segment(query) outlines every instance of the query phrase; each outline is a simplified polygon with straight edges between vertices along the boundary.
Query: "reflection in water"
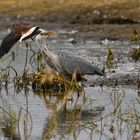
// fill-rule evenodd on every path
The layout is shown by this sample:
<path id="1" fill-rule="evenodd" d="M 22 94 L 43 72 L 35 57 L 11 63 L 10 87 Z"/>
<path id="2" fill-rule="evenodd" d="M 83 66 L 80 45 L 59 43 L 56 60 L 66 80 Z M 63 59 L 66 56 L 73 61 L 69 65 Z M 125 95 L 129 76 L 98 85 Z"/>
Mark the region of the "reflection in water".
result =
<path id="1" fill-rule="evenodd" d="M 25 101 L 23 106 L 22 107 L 20 103 L 15 106 L 16 101 L 15 99 L 19 95 L 11 94 L 11 90 L 7 89 L 4 93 L 2 89 L 2 93 L 0 95 L 0 123 L 1 133 L 1 137 L 4 137 L 8 139 L 6 140 L 14 140 L 25 139 L 25 140 L 29 138 L 31 134 L 32 124 L 32 120 L 31 115 L 28 109 L 28 94 L 25 90 L 24 93 Z M 13 87 L 12 89 L 14 90 Z"/>
<path id="2" fill-rule="evenodd" d="M 95 121 L 97 117 L 99 120 L 101 116 L 101 112 L 104 111 L 104 107 L 100 106 L 93 107 L 89 109 L 86 104 L 88 104 L 87 103 L 81 95 L 80 97 L 78 96 L 76 97 L 74 93 L 73 95 L 73 91 L 70 91 L 66 93 L 60 93 L 60 95 L 54 96 L 54 93 L 51 97 L 50 93 L 41 93 L 43 92 L 36 93 L 34 94 L 38 94 L 40 98 L 43 102 L 45 105 L 47 109 L 51 109 L 52 111 L 51 115 L 49 115 L 46 121 L 42 135 L 42 139 L 48 140 L 52 138 L 62 137 L 75 134 L 82 129 L 87 125 L 95 125 L 94 123 L 94 119 Z M 74 100 L 69 100 L 70 97 L 73 96 Z M 92 106 L 92 101 L 90 105 Z"/>
<path id="3" fill-rule="evenodd" d="M 21 140 L 21 137 L 19 135 L 15 135 L 15 131 L 14 133 L 12 132 L 10 131 L 12 130 L 9 130 L 5 129 L 7 130 L 4 129 L 2 130 L 3 136 L 1 136 L 6 138 L 6 140 Z"/>
<path id="4" fill-rule="evenodd" d="M 134 109 L 136 111 L 139 106 L 131 106 L 131 111 L 133 112 L 130 112 L 130 108 L 126 110 L 126 102 L 129 101 L 131 95 L 132 96 L 133 96 L 131 90 L 123 90 L 122 87 L 115 87 L 108 91 L 108 89 L 103 89 L 106 87 L 102 87 L 104 88 L 99 90 L 102 91 L 103 97 L 105 100 L 110 98 L 109 102 L 104 101 L 103 104 L 106 104 L 107 107 L 106 114 L 104 110 L 105 110 L 104 106 L 96 106 L 94 100 L 91 100 L 91 97 L 86 99 L 81 96 L 79 97 L 71 91 L 69 92 L 71 93 L 64 93 L 56 96 L 52 96 L 48 93 L 43 94 L 43 93 L 39 94 L 40 99 L 42 100 L 45 105 L 47 109 L 52 110 L 48 117 L 47 117 L 42 134 L 42 138 L 40 138 L 44 140 L 55 139 L 83 139 L 83 140 L 88 137 L 90 138 L 88 139 L 105 139 L 110 139 L 114 137 L 115 139 L 118 135 L 121 138 L 119 139 L 131 137 L 133 136 L 126 134 L 127 131 L 132 131 L 134 129 L 136 122 L 133 120 L 129 118 L 129 121 L 127 115 L 130 117 L 129 115 L 130 115 L 136 119 L 138 119 L 138 112 L 133 113 Z M 73 100 L 63 100 L 70 97 L 71 97 L 72 95 Z M 95 90 L 98 93 L 94 93 L 94 97 L 96 95 L 100 97 L 101 95 Z M 130 126 L 130 124 L 131 124 L 131 128 L 125 126 Z M 91 96 L 91 92 L 89 92 L 90 97 Z M 109 94 L 107 96 L 103 95 L 105 94 Z M 129 122 L 135 123 L 133 125 Z M 85 96 L 88 97 L 88 94 Z"/>
<path id="5" fill-rule="evenodd" d="M 22 138 L 27 139 L 41 140 L 48 139 L 70 139 L 83 140 L 87 138 L 90 139 L 104 139 L 104 138 L 108 139 L 121 135 L 120 138 L 126 138 L 127 126 L 132 126 L 128 128 L 131 133 L 135 126 L 130 123 L 134 122 L 135 125 L 138 118 L 139 103 L 136 104 L 134 99 L 137 98 L 137 93 L 132 89 L 122 89 L 122 87 L 113 87 L 115 88 L 107 87 L 103 87 L 102 89 L 99 87 L 85 87 L 83 92 L 85 92 L 85 96 L 78 96 L 74 91 L 60 92 L 55 91 L 51 90 L 45 92 L 41 91 L 34 91 L 34 95 L 32 92 L 24 92 L 16 94 L 11 94 L 11 91 L 7 93 L 1 92 L 0 97 L 2 107 L 10 113 L 10 108 L 7 107 L 10 105 L 13 112 L 16 112 L 16 124 L 11 127 L 13 129 L 1 129 L 2 137 L 9 137 L 9 139 L 18 139 Z M 13 106 L 16 101 L 18 106 L 18 110 Z M 129 108 L 127 107 L 127 103 L 129 103 Z M 139 126 L 137 126 L 138 131 Z M 136 119 L 132 119 L 132 117 Z M 131 137 L 130 135 L 127 137 Z"/>
<path id="6" fill-rule="evenodd" d="M 46 109 L 50 109 L 54 112 L 63 108 L 63 107 L 71 97 L 73 93 L 73 91 L 61 92 L 59 92 L 59 93 L 53 90 L 49 90 L 47 93 L 47 91 L 45 92 L 39 91 L 33 93 L 36 95 L 38 95 L 41 100 L 44 104 L 46 108 Z"/>
<path id="7" fill-rule="evenodd" d="M 74 133 L 76 134 L 77 132 L 80 133 L 80 129 L 81 130 L 85 128 L 85 130 L 87 126 L 90 127 L 90 125 L 94 125 L 93 121 L 96 120 L 96 116 L 99 120 L 102 111 L 104 110 L 99 110 L 97 115 L 96 110 L 96 108 L 94 112 L 94 109 L 92 110 L 75 108 L 73 109 L 66 109 L 62 111 L 57 112 L 53 117 L 55 117 L 58 124 L 56 135 L 61 136 L 59 137 L 63 136 L 68 137 L 70 134 L 70 136 L 74 134 Z M 46 125 L 45 128 L 47 127 L 48 129 L 48 125 Z M 48 120 L 51 121 L 51 119 Z"/>

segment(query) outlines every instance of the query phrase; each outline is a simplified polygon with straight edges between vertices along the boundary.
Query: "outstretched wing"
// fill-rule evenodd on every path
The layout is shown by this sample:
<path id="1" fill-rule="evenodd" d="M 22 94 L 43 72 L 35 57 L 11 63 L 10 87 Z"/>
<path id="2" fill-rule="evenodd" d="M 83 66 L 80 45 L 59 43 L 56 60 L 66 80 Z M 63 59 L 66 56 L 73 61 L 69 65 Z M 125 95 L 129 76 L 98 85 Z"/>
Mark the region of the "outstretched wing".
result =
<path id="1" fill-rule="evenodd" d="M 103 76 L 106 75 L 102 72 L 101 68 L 100 70 L 97 66 L 91 64 L 87 61 L 82 58 L 75 55 L 74 54 L 62 51 L 59 51 L 55 53 L 58 55 L 59 64 L 61 68 L 61 71 L 64 73 L 69 74 L 73 74 L 74 70 L 76 70 L 78 74 L 93 74 L 93 75 L 95 74 Z"/>
<path id="2" fill-rule="evenodd" d="M 15 43 L 19 40 L 21 36 L 17 34 L 16 34 L 13 32 L 12 32 L 9 34 L 4 38 L 0 47 L 0 58 L 5 55 L 5 54 L 9 52 L 9 51 Z"/>
<path id="3" fill-rule="evenodd" d="M 35 26 L 37 27 L 33 27 L 27 32 L 25 37 L 23 37 L 22 41 L 26 40 L 33 37 L 34 36 L 40 33 L 39 31 L 38 33 L 39 27 L 40 26 Z"/>
<path id="4" fill-rule="evenodd" d="M 38 32 L 39 28 L 39 26 L 37 26 L 33 27 L 33 26 L 27 23 L 22 23 L 20 24 L 16 24 L 12 25 L 11 29 L 12 31 L 17 33 L 20 34 L 21 34 L 20 42 L 21 41 L 23 41 L 28 39 L 34 36 L 35 35 L 39 34 L 41 32 Z"/>
<path id="5" fill-rule="evenodd" d="M 13 31 L 4 38 L 0 47 L 0 58 L 5 55 L 5 54 L 9 52 L 9 51 L 12 47 L 17 41 L 22 41 L 28 39 L 37 34 L 37 32 L 39 29 L 39 27 L 38 26 L 34 27 L 33 27 L 29 24 L 23 23 L 25 24 L 17 24 L 13 25 L 12 30 Z"/>

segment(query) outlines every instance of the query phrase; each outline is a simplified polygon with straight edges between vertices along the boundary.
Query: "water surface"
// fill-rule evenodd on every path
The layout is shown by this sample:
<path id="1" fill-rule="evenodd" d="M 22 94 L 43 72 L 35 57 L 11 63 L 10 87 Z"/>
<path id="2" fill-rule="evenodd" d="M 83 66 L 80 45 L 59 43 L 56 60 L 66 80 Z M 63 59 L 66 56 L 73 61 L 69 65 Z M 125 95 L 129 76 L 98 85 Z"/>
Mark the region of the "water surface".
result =
<path id="1" fill-rule="evenodd" d="M 14 83 L 11 82 L 8 86 L 7 90 L 3 85 L 0 95 L 0 107 L 8 111 L 11 110 L 15 113 L 16 118 L 20 118 L 18 127 L 17 127 L 11 132 L 4 131 L 2 124 L 0 134 L 1 139 L 23 139 L 36 140 L 53 139 L 86 140 L 97 139 L 101 140 L 110 139 L 116 139 L 118 140 L 132 138 L 134 128 L 129 127 L 133 121 L 132 118 L 136 119 L 138 111 L 140 111 L 139 96 L 137 88 L 137 85 L 103 86 L 91 86 L 85 83 L 85 86 L 82 92 L 80 97 L 78 97 L 77 93 L 69 90 L 67 94 L 69 99 L 66 103 L 64 100 L 65 96 L 50 96 L 50 94 L 46 92 L 44 93 L 40 91 L 38 92 L 33 91 L 31 87 L 27 90 L 22 90 L 17 93 L 14 88 Z M 77 43 L 73 45 L 70 41 L 70 39 L 61 40 L 56 38 L 56 40 L 50 40 L 49 43 L 52 47 L 48 48 L 53 51 L 59 50 L 63 50 L 70 51 L 97 65 L 102 68 L 104 66 L 107 55 L 107 45 L 102 45 L 101 42 L 98 42 L 90 40 L 82 42 L 82 41 Z M 130 47 L 127 42 L 121 42 L 117 41 L 110 44 L 111 47 L 114 52 L 117 63 L 116 61 L 115 73 L 112 73 L 106 70 L 107 75 L 110 77 L 120 74 L 138 74 L 139 68 L 139 62 L 136 63 L 132 61 L 129 61 L 128 53 L 130 49 Z M 12 58 L 11 52 L 8 53 L 1 61 L 0 67 L 3 69 L 9 64 L 11 66 L 18 72 L 18 74 L 22 73 L 25 67 L 25 55 L 27 52 L 25 45 L 19 48 L 19 43 L 10 51 L 14 51 L 16 56 L 14 61 L 11 62 Z M 30 58 L 34 52 L 29 49 L 28 55 L 27 68 L 31 71 L 36 71 L 36 64 L 33 62 L 34 68 L 31 64 Z M 93 80 L 100 78 L 97 76 L 90 76 L 86 78 L 90 79 L 88 80 L 95 79 Z M 38 50 L 34 43 L 31 48 L 36 52 Z M 14 72 L 11 72 L 11 77 L 14 77 Z M 130 124 L 126 121 L 130 118 Z M 117 59 L 122 56 L 122 59 Z M 8 117 L 6 121 L 8 124 Z M 1 113 L 1 117 L 4 115 Z"/>

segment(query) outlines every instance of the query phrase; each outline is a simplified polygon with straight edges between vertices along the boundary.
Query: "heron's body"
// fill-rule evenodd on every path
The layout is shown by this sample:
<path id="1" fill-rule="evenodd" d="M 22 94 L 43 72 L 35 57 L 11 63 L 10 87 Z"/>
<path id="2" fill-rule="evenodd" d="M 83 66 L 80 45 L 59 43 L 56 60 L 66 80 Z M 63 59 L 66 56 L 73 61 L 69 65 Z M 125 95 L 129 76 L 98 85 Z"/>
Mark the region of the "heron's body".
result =
<path id="1" fill-rule="evenodd" d="M 59 72 L 59 73 L 71 75 L 73 74 L 75 70 L 78 75 L 85 75 L 85 74 L 89 75 L 93 75 L 97 74 L 95 75 L 105 76 L 105 75 L 102 71 L 102 70 L 97 67 L 98 66 L 93 65 L 87 61 L 82 58 L 77 56 L 72 53 L 67 52 L 63 51 L 52 52 L 47 49 L 48 50 L 45 50 L 48 65 L 53 69 Z"/>

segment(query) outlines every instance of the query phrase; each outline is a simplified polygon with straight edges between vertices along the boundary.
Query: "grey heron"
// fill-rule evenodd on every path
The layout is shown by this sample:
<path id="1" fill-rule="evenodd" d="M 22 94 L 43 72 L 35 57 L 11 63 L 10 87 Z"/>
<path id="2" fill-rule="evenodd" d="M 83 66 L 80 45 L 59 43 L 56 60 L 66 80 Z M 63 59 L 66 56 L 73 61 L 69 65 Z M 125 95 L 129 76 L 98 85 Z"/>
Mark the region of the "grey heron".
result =
<path id="1" fill-rule="evenodd" d="M 52 32 L 47 32 L 38 26 L 33 27 L 32 25 L 25 23 L 21 24 L 15 24 L 12 28 L 12 30 L 10 34 L 9 34 L 4 38 L 0 47 L 0 57 L 9 52 L 9 51 L 15 43 L 19 41 L 20 42 L 26 40 L 35 36 L 35 39 L 39 47 L 41 47 L 44 52 L 45 52 L 47 60 L 47 62 L 50 66 L 53 69 L 59 72 L 59 73 L 71 75 L 76 71 L 77 75 L 89 74 L 93 75 L 95 74 L 103 76 L 105 76 L 101 69 L 100 69 L 96 66 L 91 64 L 87 61 L 82 58 L 75 55 L 74 54 L 61 51 L 55 52 L 55 53 L 48 50 L 46 45 L 44 43 L 40 44 L 39 41 L 40 40 L 44 39 L 42 38 L 47 38 L 55 34 Z"/>
<path id="2" fill-rule="evenodd" d="M 45 53 L 46 57 L 47 64 L 53 69 L 59 72 L 60 73 L 67 75 L 71 75 L 76 71 L 77 76 L 84 75 L 95 75 L 105 76 L 104 72 L 101 69 L 82 58 L 72 53 L 67 52 L 63 51 L 59 51 L 53 52 L 49 50 L 44 42 L 42 42 L 46 35 L 44 35 L 38 34 L 36 37 L 36 41 L 37 45 L 41 48 L 44 53 Z"/>

